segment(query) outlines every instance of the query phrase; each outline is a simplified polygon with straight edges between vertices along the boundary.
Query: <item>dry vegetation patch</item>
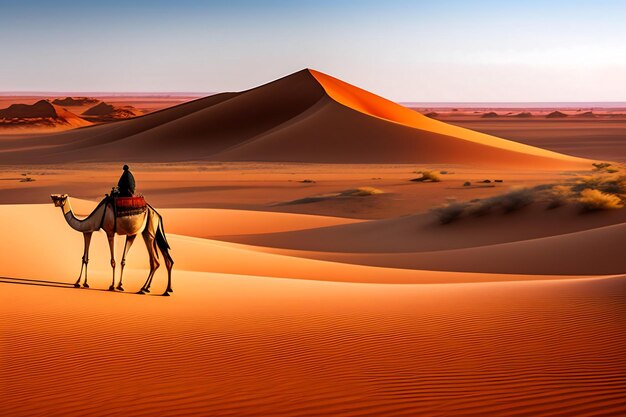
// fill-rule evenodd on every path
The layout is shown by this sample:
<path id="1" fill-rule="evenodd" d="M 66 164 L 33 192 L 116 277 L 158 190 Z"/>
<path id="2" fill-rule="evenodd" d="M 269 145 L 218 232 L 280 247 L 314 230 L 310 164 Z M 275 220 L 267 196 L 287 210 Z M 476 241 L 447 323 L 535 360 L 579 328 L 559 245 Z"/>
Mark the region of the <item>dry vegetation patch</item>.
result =
<path id="1" fill-rule="evenodd" d="M 575 205 L 579 207 L 581 213 L 592 211 L 618 209 L 623 208 L 626 202 L 626 177 L 623 168 L 616 168 L 609 164 L 594 164 L 594 174 L 576 178 L 566 183 L 560 184 L 544 184 L 529 188 L 515 188 L 505 193 L 484 199 L 477 199 L 466 202 L 449 201 L 444 205 L 433 210 L 440 223 L 447 224 L 465 217 L 482 216 L 494 213 L 511 213 L 522 209 L 534 203 L 543 204 L 546 209 L 555 209 L 567 205 Z"/>
<path id="2" fill-rule="evenodd" d="M 335 199 L 341 198 L 360 197 L 364 197 L 376 195 L 385 193 L 381 190 L 373 187 L 365 186 L 367 187 L 361 187 L 345 190 L 340 192 L 320 194 L 289 201 L 276 204 L 278 205 L 284 205 L 303 204 Z"/>
<path id="3" fill-rule="evenodd" d="M 434 171 L 419 171 L 415 173 L 417 173 L 421 174 L 421 177 L 416 177 L 418 178 L 411 179 L 411 181 L 416 182 L 440 182 L 441 180 L 439 174 Z"/>
<path id="4" fill-rule="evenodd" d="M 618 196 L 593 189 L 585 189 L 580 193 L 579 202 L 581 203 L 583 210 L 588 211 L 617 209 L 621 208 L 625 205 Z"/>

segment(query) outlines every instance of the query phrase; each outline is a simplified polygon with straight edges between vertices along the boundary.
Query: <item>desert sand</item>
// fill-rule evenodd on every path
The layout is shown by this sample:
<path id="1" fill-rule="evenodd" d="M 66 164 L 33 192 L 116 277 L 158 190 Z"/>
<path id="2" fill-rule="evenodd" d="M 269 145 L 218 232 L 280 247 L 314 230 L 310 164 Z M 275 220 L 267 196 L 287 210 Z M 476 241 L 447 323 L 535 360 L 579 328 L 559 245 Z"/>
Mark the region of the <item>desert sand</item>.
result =
<path id="1" fill-rule="evenodd" d="M 0 254 L 0 415 L 22 416 L 177 415 L 507 415 L 623 415 L 626 411 L 626 339 L 623 322 L 626 311 L 625 209 L 582 212 L 576 199 L 552 209 L 539 199 L 510 212 L 499 210 L 441 225 L 433 208 L 454 201 L 489 200 L 515 189 L 569 186 L 610 174 L 592 170 L 591 163 L 618 150 L 618 141 L 596 142 L 591 136 L 573 135 L 574 147 L 566 134 L 548 151 L 433 120 L 319 72 L 306 70 L 256 89 L 211 96 L 129 120 L 46 135 L 7 135 L 0 138 Z M 89 266 L 89 289 L 72 287 L 80 268 L 84 238 L 67 225 L 60 209 L 50 204 L 50 193 L 69 193 L 76 216 L 87 216 L 116 182 L 126 161 L 137 178 L 138 191 L 161 213 L 174 262 L 173 296 L 161 297 L 166 284 L 165 267 L 158 269 L 150 295 L 137 295 L 148 274 L 146 247 L 139 241 L 131 249 L 124 274 L 124 292 L 106 292 L 111 279 L 108 244 L 102 231 L 93 235 Z M 436 174 L 440 182 L 411 181 L 425 172 Z M 120 260 L 124 239 L 116 238 L 116 259 Z M 495 124 L 499 117 L 469 122 Z M 570 123 L 566 117 L 540 123 Z M 507 126 L 513 137 L 518 125 Z"/>
<path id="2" fill-rule="evenodd" d="M 589 107 L 581 108 L 572 103 L 555 103 L 553 107 L 540 107 L 538 103 L 528 105 L 536 107 L 503 107 L 503 105 L 489 104 L 493 107 L 476 107 L 476 105 L 460 104 L 453 108 L 432 104 L 427 107 L 421 107 L 416 103 L 409 103 L 412 109 L 443 122 L 456 125 L 499 137 L 565 154 L 603 160 L 626 161 L 626 145 L 623 140 L 626 133 L 626 108 L 622 102 L 611 106 L 607 103 L 586 103 Z M 545 116 L 555 111 L 565 114 L 566 118 L 549 118 Z M 497 117 L 484 117 L 484 114 L 497 114 Z"/>

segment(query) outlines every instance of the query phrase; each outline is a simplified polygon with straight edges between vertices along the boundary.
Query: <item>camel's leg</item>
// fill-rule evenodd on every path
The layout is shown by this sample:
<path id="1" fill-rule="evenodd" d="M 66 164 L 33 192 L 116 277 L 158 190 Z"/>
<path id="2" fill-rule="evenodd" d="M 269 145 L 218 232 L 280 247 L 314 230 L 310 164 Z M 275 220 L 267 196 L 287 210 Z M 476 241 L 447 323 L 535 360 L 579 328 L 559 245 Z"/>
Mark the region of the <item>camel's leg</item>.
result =
<path id="1" fill-rule="evenodd" d="M 87 283 L 88 275 L 89 250 L 92 235 L 92 231 L 84 234 L 85 240 L 85 251 L 83 259 L 84 264 L 85 268 L 85 276 L 83 286 L 85 288 L 89 288 L 88 281 Z"/>
<path id="2" fill-rule="evenodd" d="M 88 258 L 89 248 L 92 232 L 87 232 L 83 234 L 84 238 L 84 251 L 81 264 L 81 268 L 79 276 L 77 280 L 74 285 L 74 287 L 80 287 L 80 283 L 84 269 L 85 274 L 85 278 L 83 286 L 86 288 L 89 288 L 87 281 L 87 270 Z"/>
<path id="3" fill-rule="evenodd" d="M 125 264 L 125 260 L 126 256 L 132 245 L 136 237 L 136 235 L 127 235 L 124 248 L 123 255 L 121 262 L 121 267 L 120 280 L 117 289 L 121 291 L 124 291 L 122 284 L 124 270 Z"/>
<path id="4" fill-rule="evenodd" d="M 170 295 L 167 293 L 170 293 L 174 291 L 171 287 L 171 273 L 174 262 L 169 253 L 169 249 L 167 247 L 163 247 L 161 248 L 160 248 L 164 258 L 168 274 L 168 282 L 167 287 L 163 295 Z"/>
<path id="5" fill-rule="evenodd" d="M 142 294 L 145 292 L 150 292 L 149 289 L 154 275 L 157 269 L 160 265 L 157 259 L 157 256 L 154 245 L 154 237 L 150 235 L 149 231 L 145 231 L 142 235 L 147 248 L 148 254 L 149 254 L 150 270 L 148 277 L 143 287 L 139 291 L 138 293 Z"/>
<path id="6" fill-rule="evenodd" d="M 110 250 L 111 259 L 112 275 L 112 283 L 109 288 L 109 291 L 114 291 L 115 289 L 114 285 L 115 281 L 115 265 L 116 267 L 114 252 L 114 239 L 115 235 L 113 234 L 107 236 L 109 244 Z"/>

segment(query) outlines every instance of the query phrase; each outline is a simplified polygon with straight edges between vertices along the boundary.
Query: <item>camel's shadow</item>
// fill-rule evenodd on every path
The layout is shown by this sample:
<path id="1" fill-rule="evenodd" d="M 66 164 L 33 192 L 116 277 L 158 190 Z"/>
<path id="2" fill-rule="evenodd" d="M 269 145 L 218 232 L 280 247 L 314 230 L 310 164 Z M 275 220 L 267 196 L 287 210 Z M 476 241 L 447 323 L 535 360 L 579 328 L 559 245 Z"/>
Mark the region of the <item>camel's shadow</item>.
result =
<path id="1" fill-rule="evenodd" d="M 86 290 L 95 291 L 114 292 L 120 294 L 125 294 L 136 295 L 136 293 L 132 292 L 110 291 L 106 289 L 89 288 L 77 287 L 72 283 L 62 282 L 58 281 L 40 280 L 35 279 L 19 278 L 0 276 L 0 284 L 8 284 L 21 285 L 38 286 L 60 288 L 64 288 L 76 290 Z M 148 295 L 158 295 L 156 294 L 145 294 Z"/>
<path id="2" fill-rule="evenodd" d="M 16 278 L 10 277 L 0 276 L 0 283 L 24 285 L 43 286 L 49 287 L 66 288 L 74 288 L 73 284 L 64 282 L 52 281 L 32 279 L 20 278 Z"/>

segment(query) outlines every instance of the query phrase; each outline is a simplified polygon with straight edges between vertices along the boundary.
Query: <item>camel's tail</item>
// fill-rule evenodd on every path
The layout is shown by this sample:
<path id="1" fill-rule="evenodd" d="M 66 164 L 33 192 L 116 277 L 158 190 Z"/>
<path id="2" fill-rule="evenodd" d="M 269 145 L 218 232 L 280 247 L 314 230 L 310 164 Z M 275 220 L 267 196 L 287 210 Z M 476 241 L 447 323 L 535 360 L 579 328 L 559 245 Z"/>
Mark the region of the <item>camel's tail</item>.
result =
<path id="1" fill-rule="evenodd" d="M 167 241 L 166 236 L 164 230 L 162 219 L 160 218 L 159 224 L 157 230 L 156 237 L 156 241 L 157 245 L 161 248 L 170 249 L 169 243 Z"/>
<path id="2" fill-rule="evenodd" d="M 167 240 L 164 230 L 163 220 L 161 216 L 152 206 L 148 204 L 150 208 L 158 217 L 158 226 L 156 232 L 156 238 L 154 242 L 155 248 L 155 252 L 157 253 L 157 257 L 159 251 L 156 249 L 160 249 L 164 256 L 170 257 L 168 251 L 171 248 Z"/>

